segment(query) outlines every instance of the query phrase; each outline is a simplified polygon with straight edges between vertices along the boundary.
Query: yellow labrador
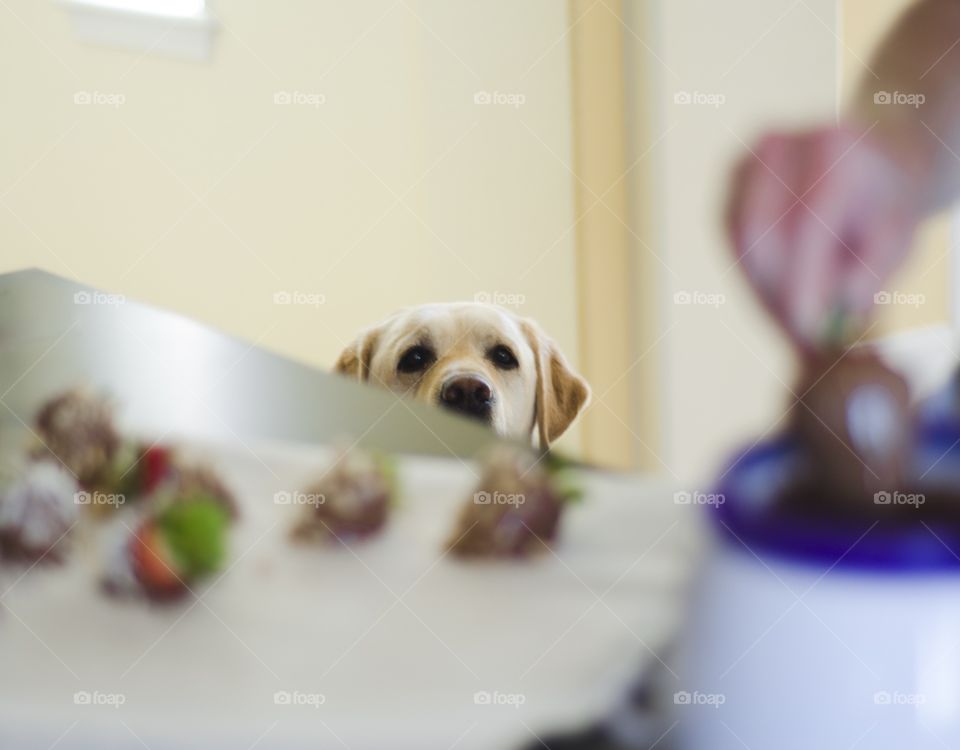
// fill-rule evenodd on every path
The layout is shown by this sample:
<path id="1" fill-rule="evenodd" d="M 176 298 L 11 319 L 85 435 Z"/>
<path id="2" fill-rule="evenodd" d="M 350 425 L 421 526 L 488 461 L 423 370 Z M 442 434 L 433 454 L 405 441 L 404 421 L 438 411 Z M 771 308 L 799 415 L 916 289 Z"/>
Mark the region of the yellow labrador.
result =
<path id="1" fill-rule="evenodd" d="M 588 402 L 590 391 L 584 379 L 574 372 L 552 339 L 546 336 L 537 324 L 495 306 L 476 303 L 430 304 L 403 310 L 363 332 L 341 354 L 335 366 L 336 371 L 407 396 L 438 405 L 486 423 L 500 435 L 530 438 L 536 427 L 539 445 L 545 447 L 562 434 Z"/>

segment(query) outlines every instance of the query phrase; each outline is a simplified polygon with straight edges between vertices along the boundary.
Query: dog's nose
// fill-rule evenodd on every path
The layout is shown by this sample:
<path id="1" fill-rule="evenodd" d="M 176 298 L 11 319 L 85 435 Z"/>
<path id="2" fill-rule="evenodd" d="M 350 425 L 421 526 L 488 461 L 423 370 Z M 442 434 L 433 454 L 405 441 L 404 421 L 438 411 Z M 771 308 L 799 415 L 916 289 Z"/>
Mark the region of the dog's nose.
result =
<path id="1" fill-rule="evenodd" d="M 488 383 L 478 377 L 470 376 L 455 377 L 445 383 L 441 389 L 440 398 L 441 405 L 454 411 L 486 421 L 490 419 L 492 402 L 492 392 Z"/>

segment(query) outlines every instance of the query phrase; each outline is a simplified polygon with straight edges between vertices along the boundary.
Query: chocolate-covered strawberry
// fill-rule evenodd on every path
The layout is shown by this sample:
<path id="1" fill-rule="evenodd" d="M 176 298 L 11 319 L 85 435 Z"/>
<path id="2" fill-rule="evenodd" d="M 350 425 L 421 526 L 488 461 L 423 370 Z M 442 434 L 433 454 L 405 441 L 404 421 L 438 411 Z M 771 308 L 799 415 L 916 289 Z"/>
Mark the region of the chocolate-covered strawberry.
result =
<path id="1" fill-rule="evenodd" d="M 119 493 L 130 499 L 158 496 L 166 498 L 187 497 L 197 494 L 204 494 L 221 505 L 231 518 L 238 516 L 235 498 L 215 472 L 207 466 L 187 463 L 174 449 L 166 445 L 127 441 L 118 451 L 109 471 L 102 478 L 98 486 L 102 491 Z"/>
<path id="2" fill-rule="evenodd" d="M 483 474 L 474 492 L 462 508 L 446 547 L 454 554 L 463 557 L 489 556 L 504 557 L 526 556 L 544 551 L 555 540 L 565 505 L 580 495 L 574 486 L 570 468 L 559 459 L 551 455 L 539 459 L 529 450 L 504 446 L 489 454 L 483 463 Z"/>
<path id="3" fill-rule="evenodd" d="M 825 351 L 809 359 L 797 391 L 800 401 L 793 410 L 793 429 L 810 461 L 810 476 L 831 502 L 864 504 L 869 510 L 874 511 L 874 493 L 904 490 L 913 448 L 913 428 L 908 387 L 904 379 L 885 365 L 876 354 L 867 349 L 856 349 L 845 352 Z"/>
<path id="4" fill-rule="evenodd" d="M 0 553 L 7 558 L 28 561 L 61 561 L 67 547 L 66 537 L 78 520 L 79 487 L 69 472 L 55 462 L 45 460 L 31 463 L 20 477 L 0 492 Z"/>
<path id="5" fill-rule="evenodd" d="M 141 452 L 139 469 L 138 473 L 139 488 L 141 492 L 148 494 L 156 490 L 170 475 L 173 465 L 173 452 L 168 446 L 154 444 L 143 448 Z"/>
<path id="6" fill-rule="evenodd" d="M 194 582 L 219 569 L 225 557 L 228 517 L 220 503 L 205 495 L 195 495 L 174 501 L 162 511 L 140 523 L 129 540 L 127 550 L 133 576 L 147 596 L 159 600 L 176 598 L 187 593 Z"/>
<path id="7" fill-rule="evenodd" d="M 293 530 L 293 538 L 300 540 L 320 539 L 333 540 L 346 540 L 366 537 L 379 531 L 387 521 L 393 495 L 393 474 L 391 465 L 385 458 L 369 454 L 356 447 L 341 453 L 327 471 L 301 493 L 278 493 L 278 497 L 303 507 L 301 518 Z"/>
<path id="8" fill-rule="evenodd" d="M 112 410 L 108 401 L 80 388 L 67 391 L 49 400 L 39 411 L 35 421 L 35 430 L 42 444 L 35 449 L 35 455 L 49 454 L 69 469 L 84 488 L 93 488 L 108 470 L 120 443 L 120 439 L 113 422 Z"/>

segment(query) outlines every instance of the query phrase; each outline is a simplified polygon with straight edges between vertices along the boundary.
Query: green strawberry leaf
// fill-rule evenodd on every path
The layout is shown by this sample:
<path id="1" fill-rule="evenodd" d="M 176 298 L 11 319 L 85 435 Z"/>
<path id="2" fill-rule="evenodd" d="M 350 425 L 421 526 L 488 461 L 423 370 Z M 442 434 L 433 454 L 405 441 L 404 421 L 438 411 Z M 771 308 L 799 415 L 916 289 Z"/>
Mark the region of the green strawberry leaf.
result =
<path id="1" fill-rule="evenodd" d="M 141 480 L 142 466 L 140 460 L 142 454 L 141 445 L 126 440 L 118 449 L 114 459 L 101 479 L 99 489 L 104 492 L 122 494 L 128 500 L 136 498 L 139 494 Z"/>
<path id="2" fill-rule="evenodd" d="M 574 503 L 582 500 L 585 495 L 577 474 L 575 462 L 550 450 L 544 458 L 544 465 L 551 482 L 556 492 L 560 495 L 564 502 Z"/>
<path id="3" fill-rule="evenodd" d="M 552 476 L 553 485 L 564 501 L 570 503 L 574 503 L 582 501 L 585 494 L 578 478 L 574 471 L 567 469 L 562 471 L 554 473 Z"/>
<path id="4" fill-rule="evenodd" d="M 399 484 L 396 460 L 392 457 L 387 455 L 378 453 L 373 456 L 377 470 L 381 475 L 388 490 L 391 504 L 392 505 L 396 503 L 399 493 Z"/>

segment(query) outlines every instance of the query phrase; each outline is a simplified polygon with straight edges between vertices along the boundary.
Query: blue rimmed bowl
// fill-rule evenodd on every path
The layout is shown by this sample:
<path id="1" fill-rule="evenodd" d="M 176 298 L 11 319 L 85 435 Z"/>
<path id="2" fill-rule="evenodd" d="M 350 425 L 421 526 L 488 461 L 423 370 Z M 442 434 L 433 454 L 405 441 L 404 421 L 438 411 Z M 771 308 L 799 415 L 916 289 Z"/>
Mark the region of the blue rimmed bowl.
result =
<path id="1" fill-rule="evenodd" d="M 782 437 L 742 452 L 723 474 L 716 490 L 722 501 L 704 508 L 710 519 L 710 545 L 679 644 L 673 710 L 676 725 L 671 734 L 680 750 L 740 750 L 744 747 L 789 750 L 862 747 L 890 750 L 960 747 L 960 506 L 957 521 L 924 521 L 922 512 L 898 523 L 832 519 L 786 513 L 777 504 L 784 491 L 807 467 L 795 443 Z M 960 491 L 960 427 L 947 421 L 923 426 L 914 460 L 915 474 L 923 479 L 917 491 Z"/>

